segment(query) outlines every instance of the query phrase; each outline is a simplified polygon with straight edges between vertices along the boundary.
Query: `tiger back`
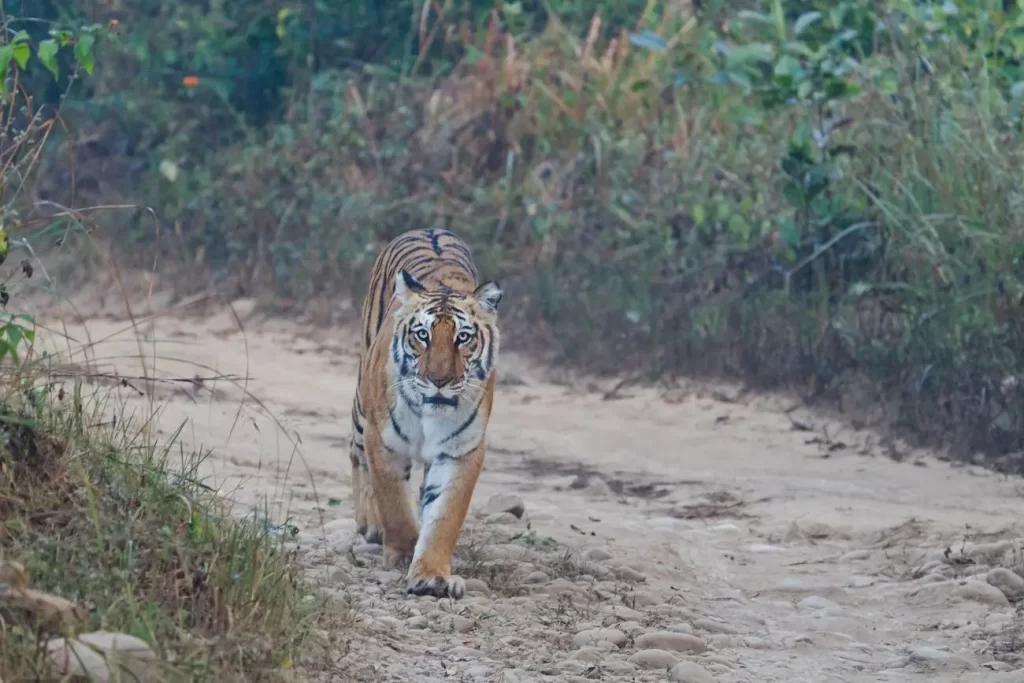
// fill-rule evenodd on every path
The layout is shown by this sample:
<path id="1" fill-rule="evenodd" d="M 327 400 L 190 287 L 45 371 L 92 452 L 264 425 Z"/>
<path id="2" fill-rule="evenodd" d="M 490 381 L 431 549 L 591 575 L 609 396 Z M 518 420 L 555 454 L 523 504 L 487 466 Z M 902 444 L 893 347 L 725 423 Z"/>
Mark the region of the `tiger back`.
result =
<path id="1" fill-rule="evenodd" d="M 451 554 L 462 527 L 485 454 L 486 430 L 492 406 L 500 340 L 496 309 L 504 294 L 496 281 L 477 285 L 478 275 L 469 247 L 450 230 L 425 229 L 406 232 L 390 242 L 376 258 L 362 312 L 359 371 L 352 411 L 353 434 L 350 453 L 357 528 L 368 542 L 383 543 L 386 565 L 410 563 L 407 590 L 413 594 L 460 597 L 465 583 L 451 575 Z M 424 474 L 415 515 L 408 490 L 414 460 L 423 463 Z"/>

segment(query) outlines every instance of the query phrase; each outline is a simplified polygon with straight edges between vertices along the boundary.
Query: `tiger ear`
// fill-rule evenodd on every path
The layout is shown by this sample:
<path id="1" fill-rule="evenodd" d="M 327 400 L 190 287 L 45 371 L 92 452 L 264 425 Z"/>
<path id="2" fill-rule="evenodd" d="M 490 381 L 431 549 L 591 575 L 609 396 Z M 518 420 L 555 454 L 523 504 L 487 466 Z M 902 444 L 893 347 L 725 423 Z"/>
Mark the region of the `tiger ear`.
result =
<path id="1" fill-rule="evenodd" d="M 479 286 L 474 293 L 475 299 L 487 310 L 493 313 L 497 311 L 497 307 L 502 299 L 504 294 L 498 283 L 494 281 L 488 281 Z"/>
<path id="2" fill-rule="evenodd" d="M 395 286 L 395 295 L 402 304 L 406 302 L 410 292 L 418 294 L 426 291 L 424 285 L 415 277 L 404 269 L 400 269 L 396 275 Z"/>

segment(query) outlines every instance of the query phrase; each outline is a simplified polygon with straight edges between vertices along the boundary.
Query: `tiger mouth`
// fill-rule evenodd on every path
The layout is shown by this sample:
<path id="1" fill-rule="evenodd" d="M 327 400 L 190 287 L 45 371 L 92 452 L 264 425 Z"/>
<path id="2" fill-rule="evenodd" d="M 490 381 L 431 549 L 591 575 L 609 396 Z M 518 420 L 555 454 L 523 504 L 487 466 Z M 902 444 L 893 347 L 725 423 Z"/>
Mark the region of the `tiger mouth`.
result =
<path id="1" fill-rule="evenodd" d="M 458 397 L 447 397 L 440 395 L 434 395 L 432 396 L 424 397 L 423 401 L 425 404 L 436 405 L 441 405 L 453 407 L 458 407 Z"/>

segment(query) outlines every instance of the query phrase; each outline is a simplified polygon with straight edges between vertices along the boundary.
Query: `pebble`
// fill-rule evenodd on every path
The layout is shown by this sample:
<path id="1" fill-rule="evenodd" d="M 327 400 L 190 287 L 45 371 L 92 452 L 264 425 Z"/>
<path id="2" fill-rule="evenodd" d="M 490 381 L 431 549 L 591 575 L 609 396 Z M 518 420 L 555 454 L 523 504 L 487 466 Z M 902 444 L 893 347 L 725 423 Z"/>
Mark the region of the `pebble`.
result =
<path id="1" fill-rule="evenodd" d="M 738 634 L 738 630 L 730 625 L 725 623 L 710 619 L 704 618 L 694 620 L 693 625 L 696 629 L 702 630 L 709 633 L 719 633 L 733 635 Z"/>
<path id="2" fill-rule="evenodd" d="M 529 574 L 523 579 L 524 583 L 531 584 L 538 584 L 547 582 L 550 578 L 547 574 L 541 571 L 534 571 Z"/>
<path id="3" fill-rule="evenodd" d="M 406 620 L 406 626 L 411 629 L 424 629 L 428 625 L 428 621 L 426 617 L 422 616 L 413 616 Z"/>
<path id="4" fill-rule="evenodd" d="M 633 621 L 627 621 L 616 624 L 616 628 L 627 634 L 633 634 L 643 630 L 643 626 L 639 622 Z"/>
<path id="5" fill-rule="evenodd" d="M 382 546 L 378 544 L 362 543 L 352 547 L 353 554 L 358 555 L 377 555 L 382 553 Z"/>
<path id="6" fill-rule="evenodd" d="M 509 494 L 500 494 L 491 498 L 486 504 L 485 509 L 488 514 L 510 513 L 518 519 L 522 517 L 525 512 L 525 505 L 520 497 Z"/>
<path id="7" fill-rule="evenodd" d="M 629 657 L 628 662 L 640 668 L 649 669 L 662 669 L 667 670 L 673 668 L 679 661 L 677 657 L 670 652 L 659 649 L 643 649 Z"/>
<path id="8" fill-rule="evenodd" d="M 839 608 L 835 602 L 819 596 L 809 596 L 797 602 L 797 609 L 804 611 L 827 610 Z"/>
<path id="9" fill-rule="evenodd" d="M 466 633 L 473 629 L 475 625 L 474 621 L 472 619 L 462 616 L 455 616 L 452 620 L 452 627 L 454 632 L 459 633 Z"/>
<path id="10" fill-rule="evenodd" d="M 617 660 L 611 660 L 602 664 L 602 669 L 612 674 L 627 675 L 631 674 L 636 668 L 633 664 L 627 661 Z"/>
<path id="11" fill-rule="evenodd" d="M 600 562 L 612 559 L 613 555 L 605 550 L 600 548 L 591 548 L 584 553 L 585 559 L 595 562 Z"/>
<path id="12" fill-rule="evenodd" d="M 679 622 L 669 626 L 667 630 L 679 633 L 693 634 L 694 630 L 692 626 L 688 623 L 684 622 Z"/>
<path id="13" fill-rule="evenodd" d="M 972 662 L 947 650 L 927 646 L 915 649 L 910 653 L 909 658 L 911 662 L 933 669 L 958 670 L 968 670 L 974 668 Z"/>
<path id="14" fill-rule="evenodd" d="M 595 647 L 589 646 L 584 646 L 572 655 L 572 659 L 573 659 L 594 664 L 599 663 L 604 660 L 604 655 L 603 651 Z"/>
<path id="15" fill-rule="evenodd" d="M 691 634 L 668 631 L 660 631 L 645 634 L 636 638 L 636 644 L 638 648 L 685 652 L 700 653 L 707 650 L 707 646 L 703 640 Z"/>
<path id="16" fill-rule="evenodd" d="M 628 640 L 626 635 L 620 630 L 608 628 L 601 628 L 599 629 L 589 629 L 581 631 L 574 636 L 573 641 L 574 646 L 578 648 L 604 641 L 610 642 L 620 648 L 624 646 Z"/>
<path id="17" fill-rule="evenodd" d="M 487 524 L 513 524 L 519 521 L 519 517 L 517 517 L 513 514 L 508 512 L 502 512 L 489 515 L 484 519 Z"/>
<path id="18" fill-rule="evenodd" d="M 985 604 L 1003 607 L 1009 606 L 1009 602 L 1006 596 L 1000 589 L 988 583 L 977 580 L 969 580 L 960 584 L 954 591 L 958 596 Z"/>
<path id="19" fill-rule="evenodd" d="M 1024 597 L 1024 578 L 1013 571 L 1005 568 L 993 568 L 986 573 L 985 577 L 985 581 L 999 590 L 1009 599 L 1015 599 L 1020 597 Z"/>
<path id="20" fill-rule="evenodd" d="M 465 590 L 468 592 L 481 592 L 485 593 L 489 592 L 488 585 L 483 580 L 475 578 L 470 578 L 465 580 Z"/>
<path id="21" fill-rule="evenodd" d="M 618 579 L 625 581 L 636 583 L 641 583 L 646 581 L 646 575 L 628 566 L 616 566 L 611 568 L 611 570 Z"/>
<path id="22" fill-rule="evenodd" d="M 669 680 L 678 683 L 715 683 L 715 679 L 711 673 L 696 663 L 687 661 L 683 661 L 675 665 L 671 670 L 669 674 Z"/>
<path id="23" fill-rule="evenodd" d="M 625 620 L 640 621 L 644 619 L 645 615 L 641 612 L 623 605 L 610 605 L 605 608 L 605 610 L 615 617 L 621 619 Z"/>

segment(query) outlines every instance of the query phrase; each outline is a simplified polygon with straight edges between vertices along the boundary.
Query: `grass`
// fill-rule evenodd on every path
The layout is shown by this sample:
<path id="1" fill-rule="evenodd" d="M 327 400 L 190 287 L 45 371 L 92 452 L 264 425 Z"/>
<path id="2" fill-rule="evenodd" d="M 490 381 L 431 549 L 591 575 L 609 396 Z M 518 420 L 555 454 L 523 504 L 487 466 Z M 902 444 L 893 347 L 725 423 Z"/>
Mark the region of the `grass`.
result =
<path id="1" fill-rule="evenodd" d="M 271 533 L 269 521 L 259 516 L 239 518 L 196 477 L 205 453 L 191 452 L 177 440 L 178 433 L 162 444 L 149 437 L 146 423 L 128 419 L 112 421 L 102 393 L 89 399 L 80 380 L 47 376 L 41 364 L 26 364 L 32 371 L 8 372 L 4 378 L 5 395 L 0 402 L 3 438 L 0 456 L 0 558 L 21 564 L 33 589 L 64 598 L 78 606 L 83 617 L 53 628 L 40 625 L 34 613 L 14 610 L 0 596 L 0 678 L 7 680 L 58 680 L 46 661 L 46 639 L 100 630 L 128 633 L 150 644 L 160 660 L 157 680 L 278 680 L 297 664 L 301 647 L 321 614 L 322 602 L 302 578 L 284 539 Z"/>

